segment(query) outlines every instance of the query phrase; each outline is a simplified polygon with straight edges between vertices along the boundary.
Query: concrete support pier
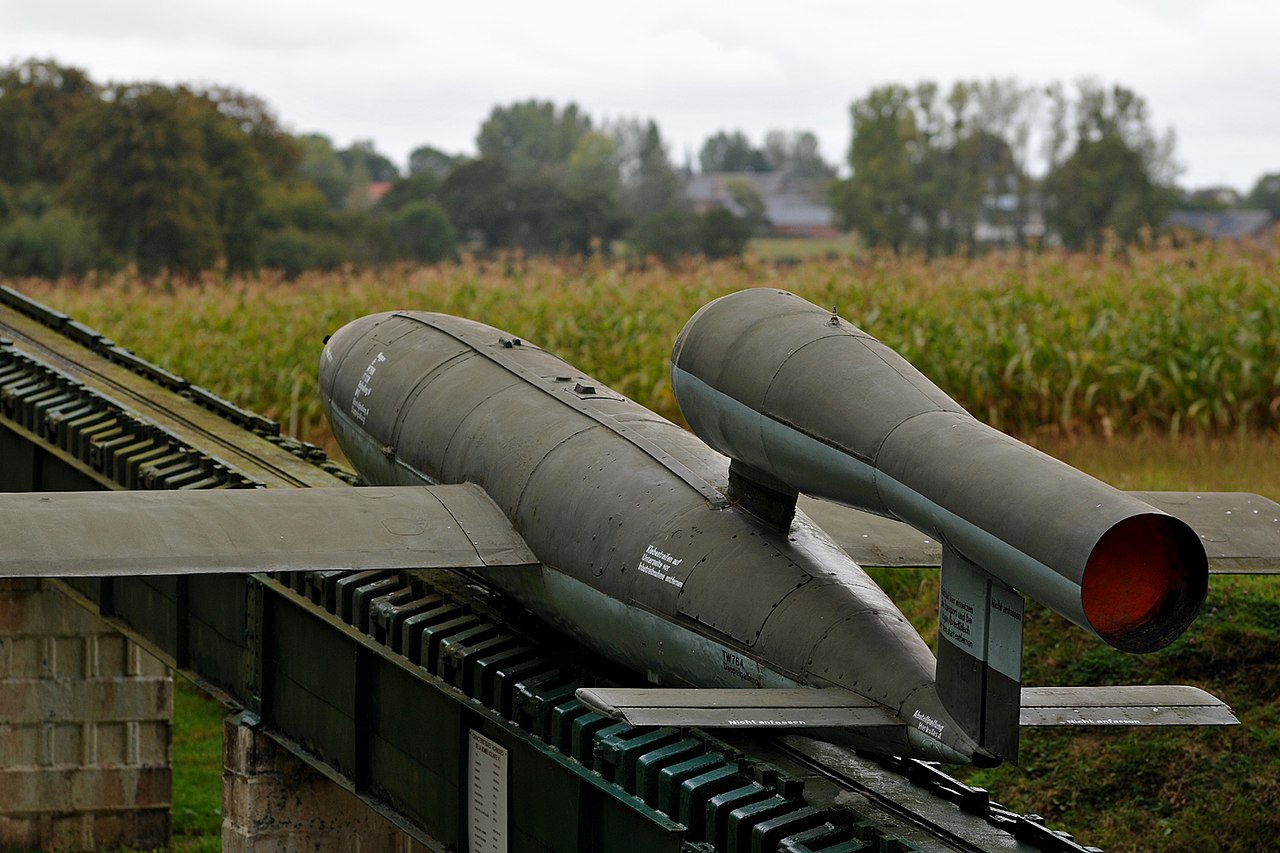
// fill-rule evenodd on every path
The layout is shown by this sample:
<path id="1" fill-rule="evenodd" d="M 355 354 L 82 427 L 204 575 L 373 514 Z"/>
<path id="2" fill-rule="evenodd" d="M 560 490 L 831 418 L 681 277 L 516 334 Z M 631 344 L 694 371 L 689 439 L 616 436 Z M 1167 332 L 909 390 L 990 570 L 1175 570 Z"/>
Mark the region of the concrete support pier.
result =
<path id="1" fill-rule="evenodd" d="M 267 735 L 241 722 L 241 714 L 232 714 L 224 721 L 223 853 L 298 853 L 321 850 L 337 853 L 427 853 L 435 849 L 413 840 L 351 793 L 288 752 Z"/>
<path id="2" fill-rule="evenodd" d="M 148 848 L 167 846 L 170 837 L 172 678 L 165 667 L 102 621 L 38 580 L 0 580 L 0 848 L 55 850 L 92 850 L 121 846 Z"/>

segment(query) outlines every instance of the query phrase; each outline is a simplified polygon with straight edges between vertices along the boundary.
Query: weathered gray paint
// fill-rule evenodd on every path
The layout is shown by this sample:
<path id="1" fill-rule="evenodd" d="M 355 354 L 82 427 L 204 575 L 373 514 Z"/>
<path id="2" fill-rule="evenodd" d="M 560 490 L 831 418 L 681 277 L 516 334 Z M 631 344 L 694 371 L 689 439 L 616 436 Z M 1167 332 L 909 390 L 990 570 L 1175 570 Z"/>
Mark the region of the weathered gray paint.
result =
<path id="1" fill-rule="evenodd" d="M 1032 726 L 1090 725 L 1230 725 L 1238 722 L 1227 707 L 1206 691 L 1190 686 L 1160 685 L 1022 688 L 1021 724 Z"/>
<path id="2" fill-rule="evenodd" d="M 861 330 L 792 294 L 769 288 L 734 293 L 704 305 L 684 327 L 673 349 L 673 388 L 689 425 L 714 448 L 744 462 L 792 490 L 906 521 L 928 536 L 945 541 L 972 562 L 1125 651 L 1151 651 L 1169 644 L 1196 617 L 1207 590 L 1205 556 L 1194 533 L 1182 522 L 978 422 L 900 356 Z M 1137 518 L 1146 519 L 1174 544 L 1165 570 L 1169 590 L 1156 611 L 1121 627 L 1095 625 L 1082 602 L 1085 572 L 1104 537 Z"/>
<path id="3" fill-rule="evenodd" d="M 77 577 L 129 574 L 183 574 L 341 569 L 475 568 L 502 566 L 535 572 L 537 560 L 490 499 L 474 485 L 425 488 L 159 491 L 155 492 L 48 492 L 39 496 L 0 494 L 0 518 L 5 519 L 5 544 L 0 550 L 0 576 Z"/>
<path id="4" fill-rule="evenodd" d="M 1223 573 L 1272 574 L 1280 573 L 1280 504 L 1263 496 L 1246 493 L 1166 492 L 1132 492 L 1134 496 L 1184 521 L 1196 531 L 1205 547 L 1212 572 Z"/>
<path id="5" fill-rule="evenodd" d="M 606 656 L 670 685 L 841 687 L 892 710 L 898 720 L 892 727 L 833 729 L 829 734 L 850 744 L 958 762 L 974 754 L 973 742 L 949 718 L 934 690 L 934 661 L 927 647 L 882 591 L 829 538 L 802 516 L 783 534 L 767 530 L 725 499 L 728 462 L 686 432 L 578 372 L 558 358 L 482 324 L 442 315 L 400 311 L 357 320 L 332 336 L 321 359 L 321 387 L 329 419 L 349 459 L 372 483 L 476 483 L 492 497 L 543 564 L 539 572 L 488 572 L 485 577 L 543 618 Z"/>
<path id="6" fill-rule="evenodd" d="M 579 688 L 575 695 L 586 704 L 609 716 L 623 719 L 634 725 L 645 725 L 726 728 L 742 727 L 749 728 L 842 727 L 852 726 L 889 727 L 900 724 L 894 712 L 879 704 L 839 689 L 792 688 L 788 689 L 663 689 Z"/>
<path id="7" fill-rule="evenodd" d="M 1205 548 L 1211 574 L 1280 574 L 1280 504 L 1263 496 L 1247 493 L 1181 492 L 1155 492 L 1131 491 L 1130 495 L 1187 523 L 1198 535 Z M 839 504 L 799 495 L 798 507 L 829 534 L 859 565 L 885 567 L 936 567 L 941 565 L 942 544 L 905 523 Z"/>
<path id="8" fill-rule="evenodd" d="M 726 443 L 718 448 L 737 458 L 747 455 L 747 462 L 778 478 L 806 483 L 806 493 L 895 518 L 910 519 L 915 529 L 946 532 L 948 541 L 979 565 L 1002 565 L 1010 583 L 1088 630 L 1093 630 L 1081 609 L 1079 585 L 954 511 L 931 500 L 846 451 L 813 438 L 788 425 L 762 415 L 676 366 L 671 374 L 683 410 L 701 436 L 704 412 L 714 412 L 714 435 Z"/>

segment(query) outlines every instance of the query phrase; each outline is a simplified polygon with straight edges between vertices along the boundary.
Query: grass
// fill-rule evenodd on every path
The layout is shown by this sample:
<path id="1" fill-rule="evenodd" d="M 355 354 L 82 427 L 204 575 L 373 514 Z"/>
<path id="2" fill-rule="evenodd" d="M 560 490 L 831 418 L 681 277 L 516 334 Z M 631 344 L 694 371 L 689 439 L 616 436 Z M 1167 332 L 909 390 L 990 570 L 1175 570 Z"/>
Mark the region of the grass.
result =
<path id="1" fill-rule="evenodd" d="M 785 263 L 796 263 L 818 259 L 830 259 L 853 256 L 861 249 L 859 242 L 852 235 L 825 238 L 759 237 L 751 239 L 748 245 L 748 252 L 760 259 Z"/>
<path id="2" fill-rule="evenodd" d="M 1046 452 L 1121 489 L 1187 491 L 1200 489 L 1218 491 L 1255 491 L 1280 500 L 1280 432 L 1224 436 L 1186 435 L 1177 437 L 1158 434 L 1115 436 L 1107 440 L 1090 440 L 1086 437 L 1032 436 L 1030 442 Z"/>
<path id="3" fill-rule="evenodd" d="M 222 724 L 228 711 L 225 706 L 202 692 L 184 677 L 175 676 L 174 683 L 172 823 L 173 831 L 172 851 L 184 853 L 210 853 L 221 849 L 222 797 Z"/>

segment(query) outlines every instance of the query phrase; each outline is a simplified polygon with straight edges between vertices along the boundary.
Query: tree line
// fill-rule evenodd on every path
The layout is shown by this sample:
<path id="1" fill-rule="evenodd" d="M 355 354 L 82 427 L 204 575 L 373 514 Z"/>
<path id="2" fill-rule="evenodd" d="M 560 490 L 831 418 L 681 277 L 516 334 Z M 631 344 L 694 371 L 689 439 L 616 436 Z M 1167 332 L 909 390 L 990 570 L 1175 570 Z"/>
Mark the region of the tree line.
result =
<path id="1" fill-rule="evenodd" d="M 1071 91 L 1059 83 L 1037 88 L 1011 80 L 959 81 L 946 91 L 933 82 L 878 87 L 851 105 L 852 137 L 848 160 L 851 176 L 832 185 L 831 200 L 845 227 L 856 230 L 865 243 L 936 255 L 995 246 L 1023 246 L 1059 243 L 1071 249 L 1101 248 L 1110 238 L 1132 243 L 1148 229 L 1159 229 L 1174 208 L 1202 207 L 1206 204 L 1176 187 L 1175 134 L 1153 128 L 1144 98 L 1126 87 L 1083 80 Z M 1280 173 L 1261 176 L 1244 202 L 1280 218 Z M 1043 175 L 1033 174 L 1032 162 L 1043 165 Z"/>
<path id="2" fill-rule="evenodd" d="M 959 82 L 946 92 L 933 83 L 881 86 L 852 105 L 853 140 L 848 157 L 853 174 L 832 191 L 837 210 L 870 243 L 937 254 L 994 243 L 1023 245 L 1051 234 L 1072 249 L 1100 244 L 1107 231 L 1132 241 L 1144 226 L 1159 225 L 1176 202 L 1172 133 L 1159 137 L 1150 126 L 1145 102 L 1131 90 L 1083 81 L 1072 98 L 1060 84 L 1041 89 L 995 79 L 988 82 Z M 1038 180 L 1031 175 L 1030 162 L 1038 152 L 1047 162 L 1047 172 Z"/>
<path id="3" fill-rule="evenodd" d="M 406 174 L 368 141 L 338 149 L 325 135 L 288 133 L 261 98 L 231 88 L 93 82 L 84 71 L 49 61 L 29 60 L 0 68 L 0 274 L 50 276 L 132 266 L 145 273 L 278 268 L 292 275 L 306 269 L 398 261 L 436 262 L 465 251 L 578 255 L 623 246 L 637 257 L 738 254 L 764 221 L 765 202 L 750 181 L 730 182 L 731 203 L 696 211 L 684 191 L 693 164 L 677 167 L 655 120 L 596 121 L 576 106 L 533 100 L 495 107 L 476 133 L 477 156 L 457 156 L 425 144 L 411 153 Z M 785 173 L 829 203 L 843 227 L 856 231 L 864 244 L 937 254 L 1002 244 L 1024 245 L 1051 234 L 1072 248 L 1097 244 L 1106 232 L 1131 240 L 1143 226 L 1158 224 L 1175 200 L 1172 136 L 1152 131 L 1143 99 L 1123 88 L 1083 85 L 1070 97 L 1061 85 L 1037 90 L 1008 81 L 960 82 L 944 93 L 936 84 L 881 86 L 852 104 L 847 179 L 822 159 L 813 133 L 773 131 L 757 147 L 741 131 L 720 131 L 706 140 L 697 155 L 701 172 Z M 1049 166 L 1042 178 L 1031 176 L 1032 140 L 1039 139 Z M 1275 175 L 1260 180 L 1258 192 L 1277 193 Z"/>
<path id="4" fill-rule="evenodd" d="M 606 251 L 621 238 L 636 255 L 667 258 L 696 253 L 717 256 L 741 252 L 757 223 L 720 208 L 697 213 L 684 194 L 684 173 L 674 165 L 656 121 L 627 118 L 600 125 L 576 106 L 533 100 L 495 108 L 478 131 L 476 157 L 456 156 L 427 145 L 412 152 L 407 175 L 366 141 L 339 150 L 325 135 L 290 135 L 260 98 L 234 89 L 138 83 L 99 85 L 80 69 L 31 60 L 0 69 L 0 273 L 51 276 L 132 265 L 144 273 L 279 268 L 292 275 L 305 269 L 404 261 L 432 262 L 455 257 L 460 250 L 571 254 Z M 814 170 L 816 139 L 810 134 L 771 134 L 762 168 Z"/>

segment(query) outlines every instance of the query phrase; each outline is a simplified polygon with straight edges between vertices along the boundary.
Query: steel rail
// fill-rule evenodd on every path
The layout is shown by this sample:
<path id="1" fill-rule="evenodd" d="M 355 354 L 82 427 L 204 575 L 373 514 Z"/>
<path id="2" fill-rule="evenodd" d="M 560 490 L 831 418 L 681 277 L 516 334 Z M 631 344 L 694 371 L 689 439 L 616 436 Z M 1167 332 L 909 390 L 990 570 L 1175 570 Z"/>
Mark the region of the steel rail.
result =
<path id="1" fill-rule="evenodd" d="M 328 461 L 321 449 L 286 439 L 272 439 L 227 420 L 220 412 L 201 406 L 200 397 L 217 397 L 183 381 L 184 390 L 195 389 L 195 399 L 159 384 L 152 378 L 113 361 L 94 348 L 91 339 L 82 331 L 74 338 L 40 320 L 24 314 L 7 301 L 0 305 L 0 338 L 9 338 L 14 345 L 78 382 L 95 389 L 125 407 L 183 437 L 187 443 L 238 468 L 265 486 L 310 487 L 339 485 L 340 469 Z M 288 458 L 262 452 L 258 441 L 290 450 Z M 100 340 L 113 349 L 115 343 L 99 336 Z"/>
<path id="2" fill-rule="evenodd" d="M 959 850 L 987 853 L 997 850 L 1033 850 L 1057 853 L 1101 853 L 1100 848 L 1082 845 L 1068 832 L 1050 829 L 1040 815 L 1016 813 L 993 801 L 986 789 L 966 785 L 948 774 L 932 762 L 866 754 L 792 734 L 777 738 L 778 750 L 850 791 L 855 791 L 896 818 L 945 839 Z M 977 824 L 969 816 L 982 819 Z"/>

